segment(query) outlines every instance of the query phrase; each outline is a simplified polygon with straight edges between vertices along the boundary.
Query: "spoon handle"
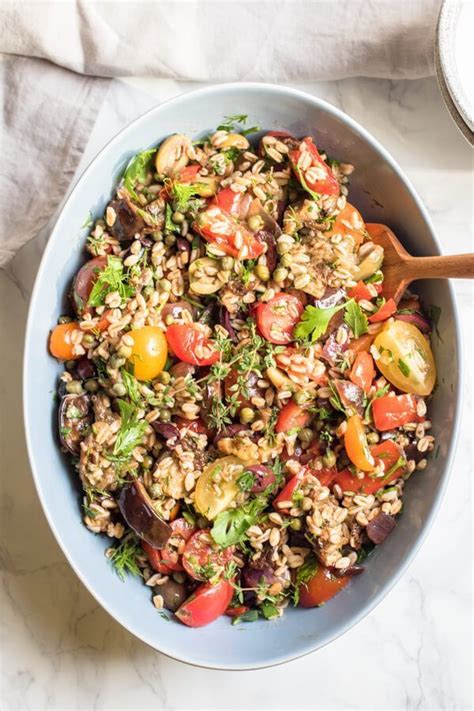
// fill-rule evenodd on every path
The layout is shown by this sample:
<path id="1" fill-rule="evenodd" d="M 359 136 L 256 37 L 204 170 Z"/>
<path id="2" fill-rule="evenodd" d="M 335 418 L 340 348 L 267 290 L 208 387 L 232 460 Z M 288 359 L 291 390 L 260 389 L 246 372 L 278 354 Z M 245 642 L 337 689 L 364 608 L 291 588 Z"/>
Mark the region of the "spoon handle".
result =
<path id="1" fill-rule="evenodd" d="M 408 259 L 405 264 L 403 270 L 403 275 L 405 279 L 412 280 L 430 278 L 474 278 L 474 254 L 470 253 L 462 255 L 437 256 L 433 257 L 419 257 Z"/>

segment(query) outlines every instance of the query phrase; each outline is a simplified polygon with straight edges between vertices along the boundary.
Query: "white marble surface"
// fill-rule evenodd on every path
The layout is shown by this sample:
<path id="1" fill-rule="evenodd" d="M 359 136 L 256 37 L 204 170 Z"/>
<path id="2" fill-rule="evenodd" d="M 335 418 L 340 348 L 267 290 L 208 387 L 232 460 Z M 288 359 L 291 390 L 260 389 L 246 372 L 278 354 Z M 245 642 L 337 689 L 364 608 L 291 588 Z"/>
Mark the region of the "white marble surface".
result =
<path id="1" fill-rule="evenodd" d="M 367 618 L 341 638 L 316 653 L 282 667 L 255 672 L 218 672 L 188 667 L 157 654 L 127 633 L 94 602 L 67 564 L 46 523 L 34 491 L 23 439 L 20 398 L 22 347 L 29 296 L 42 249 L 42 239 L 27 246 L 0 277 L 1 328 L 3 365 L 0 372 L 2 423 L 2 467 L 0 509 L 2 575 L 1 606 L 2 654 L 0 684 L 2 709 L 276 709 L 468 709 L 472 703 L 470 670 L 472 661 L 471 594 L 472 553 L 470 496 L 472 475 L 472 386 L 468 378 L 472 367 L 473 290 L 468 282 L 458 281 L 455 288 L 464 326 L 464 348 L 467 371 L 463 424 L 452 478 L 436 521 L 420 553 L 398 585 Z M 448 117 L 434 80 L 403 82 L 361 79 L 300 86 L 336 104 L 368 128 L 388 148 L 405 169 L 428 208 L 446 253 L 472 251 L 472 153 Z M 106 140 L 130 120 L 160 100 L 190 87 L 168 82 L 129 80 L 127 84 L 115 81 L 96 123 L 83 163 L 87 163 Z"/>

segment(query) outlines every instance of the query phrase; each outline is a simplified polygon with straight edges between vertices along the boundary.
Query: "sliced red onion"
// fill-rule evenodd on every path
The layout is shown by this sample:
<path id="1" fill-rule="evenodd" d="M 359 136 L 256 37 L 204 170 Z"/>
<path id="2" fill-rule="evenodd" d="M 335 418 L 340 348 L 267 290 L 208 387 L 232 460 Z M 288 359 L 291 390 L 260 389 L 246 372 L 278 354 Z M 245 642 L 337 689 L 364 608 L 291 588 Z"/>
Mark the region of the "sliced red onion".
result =
<path id="1" fill-rule="evenodd" d="M 343 343 L 339 343 L 336 339 L 336 334 L 332 333 L 326 341 L 323 347 L 322 354 L 322 358 L 323 358 L 332 365 L 336 364 L 337 357 L 347 349 L 349 345 L 349 340 L 348 327 L 344 324 L 340 327 L 347 331 L 347 340 Z"/>
<path id="2" fill-rule="evenodd" d="M 189 375 L 194 375 L 196 371 L 196 366 L 181 361 L 173 365 L 170 369 L 170 373 L 175 377 L 185 377 Z"/>
<path id="3" fill-rule="evenodd" d="M 191 250 L 191 246 L 187 239 L 183 237 L 177 237 L 176 242 L 177 250 L 180 252 L 187 252 L 189 256 Z"/>
<path id="4" fill-rule="evenodd" d="M 366 528 L 366 532 L 368 537 L 373 543 L 377 545 L 382 543 L 392 531 L 396 525 L 396 521 L 393 516 L 380 512 L 375 518 L 370 521 Z"/>
<path id="5" fill-rule="evenodd" d="M 364 408 L 364 391 L 357 385 L 349 381 L 341 379 L 335 379 L 333 382 L 340 399 L 344 406 L 353 410 L 362 417 Z"/>
<path id="6" fill-rule="evenodd" d="M 267 246 L 267 250 L 265 254 L 266 258 L 267 267 L 272 274 L 276 266 L 278 259 L 276 240 L 273 233 L 264 229 L 257 232 L 255 236 L 260 242 L 264 242 Z"/>
<path id="7" fill-rule="evenodd" d="M 331 287 L 327 287 L 322 297 L 318 299 L 314 299 L 314 306 L 321 309 L 331 308 L 337 305 L 342 302 L 345 297 L 345 293 L 342 289 L 338 289 Z"/>
<path id="8" fill-rule="evenodd" d="M 159 421 L 155 421 L 151 423 L 154 430 L 167 441 L 167 443 L 171 441 L 171 443 L 174 447 L 180 439 L 180 432 L 177 426 L 173 424 L 169 423 L 163 423 Z"/>
<path id="9" fill-rule="evenodd" d="M 273 471 L 269 467 L 262 465 L 254 465 L 247 468 L 248 471 L 252 472 L 255 476 L 255 481 L 253 486 L 251 490 L 252 493 L 259 493 L 265 491 L 270 485 L 274 483 L 275 479 L 275 475 Z"/>
<path id="10" fill-rule="evenodd" d="M 408 314 L 394 314 L 394 319 L 404 321 L 412 324 L 419 328 L 423 333 L 431 333 L 432 328 L 428 320 L 424 318 L 421 314 L 416 312 Z"/>
<path id="11" fill-rule="evenodd" d="M 226 329 L 230 337 L 233 341 L 237 341 L 237 337 L 234 329 L 232 325 L 229 311 L 227 310 L 225 306 L 221 306 L 219 310 L 219 323 Z"/>

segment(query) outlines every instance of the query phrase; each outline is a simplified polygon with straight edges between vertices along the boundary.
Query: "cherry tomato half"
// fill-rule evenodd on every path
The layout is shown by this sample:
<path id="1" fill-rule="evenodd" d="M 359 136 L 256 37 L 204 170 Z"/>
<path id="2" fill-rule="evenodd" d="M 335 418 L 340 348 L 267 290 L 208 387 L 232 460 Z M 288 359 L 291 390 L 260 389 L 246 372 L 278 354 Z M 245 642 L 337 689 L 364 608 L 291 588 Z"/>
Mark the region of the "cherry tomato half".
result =
<path id="1" fill-rule="evenodd" d="M 349 350 L 354 353 L 358 353 L 368 351 L 373 342 L 375 338 L 375 334 L 366 334 L 350 342 L 349 346 Z"/>
<path id="2" fill-rule="evenodd" d="M 199 627 L 209 624 L 223 614 L 224 614 L 229 605 L 234 593 L 234 589 L 230 581 L 222 580 L 214 585 L 207 583 L 200 585 L 195 591 L 177 610 L 176 615 L 181 622 L 191 627 Z"/>
<path id="3" fill-rule="evenodd" d="M 377 312 L 368 317 L 368 321 L 371 323 L 381 322 L 386 320 L 396 312 L 397 308 L 395 301 L 390 297 L 380 308 Z"/>
<path id="4" fill-rule="evenodd" d="M 358 210 L 350 203 L 346 203 L 345 207 L 337 216 L 330 230 L 324 233 L 325 238 L 329 238 L 335 234 L 352 237 L 356 246 L 359 246 L 363 241 L 366 235 L 366 230 L 364 221 Z M 368 297 L 360 297 L 371 299 L 370 292 Z"/>
<path id="5" fill-rule="evenodd" d="M 239 222 L 230 214 L 217 205 L 212 205 L 205 211 L 198 213 L 194 227 L 195 231 L 202 235 L 206 240 L 214 243 L 228 255 L 242 259 L 255 259 L 264 252 L 264 243 L 259 241 L 243 222 Z"/>
<path id="6" fill-rule="evenodd" d="M 158 572 L 164 575 L 168 575 L 172 572 L 171 568 L 166 565 L 162 560 L 162 551 L 154 548 L 149 544 L 145 541 L 141 540 L 141 545 L 146 554 L 150 564 L 154 571 Z"/>
<path id="7" fill-rule="evenodd" d="M 310 413 L 305 409 L 291 400 L 283 406 L 279 413 L 275 428 L 276 433 L 288 432 L 294 429 L 301 429 L 307 426 L 311 418 Z"/>
<path id="8" fill-rule="evenodd" d="M 157 377 L 162 371 L 166 363 L 168 351 L 166 338 L 163 333 L 158 327 L 146 326 L 142 328 L 130 331 L 129 335 L 133 338 L 132 354 L 129 359 L 134 368 L 134 374 L 137 379 L 143 381 L 150 380 Z"/>
<path id="9" fill-rule="evenodd" d="M 218 361 L 220 357 L 219 353 L 213 346 L 208 337 L 206 328 L 200 324 L 174 324 L 168 327 L 166 333 L 166 338 L 170 348 L 177 358 L 186 363 L 202 366 L 210 365 Z"/>
<path id="10" fill-rule="evenodd" d="M 202 529 L 193 534 L 186 544 L 182 557 L 182 563 L 184 568 L 189 575 L 196 580 L 205 581 L 221 575 L 225 567 L 232 558 L 234 548 L 232 546 L 222 549 L 215 543 L 210 534 L 210 530 L 206 529 Z"/>
<path id="11" fill-rule="evenodd" d="M 372 494 L 376 492 L 401 476 L 407 470 L 404 465 L 394 469 L 395 464 L 403 457 L 403 449 L 392 440 L 387 440 L 379 444 L 372 446 L 370 450 L 376 465 L 383 464 L 385 474 L 381 477 L 374 477 L 369 474 L 360 479 L 354 476 L 348 469 L 340 471 L 335 478 L 333 483 L 338 485 L 342 491 L 360 492 L 367 495 Z"/>
<path id="12" fill-rule="evenodd" d="M 307 137 L 302 140 L 299 147 L 289 152 L 289 158 L 294 171 L 302 186 L 316 193 L 327 195 L 338 195 L 340 191 L 338 181 L 327 164 L 322 159 L 311 137 Z M 302 152 L 308 152 L 311 159 L 311 163 L 309 167 L 303 171 L 298 165 Z"/>
<path id="13" fill-rule="evenodd" d="M 170 525 L 172 529 L 172 534 L 165 547 L 160 551 L 161 555 L 161 563 L 173 571 L 181 571 L 184 569 L 181 563 L 181 555 L 184 549 L 184 545 L 195 532 L 195 527 L 183 518 L 177 518 L 171 522 Z"/>
<path id="14" fill-rule="evenodd" d="M 416 406 L 416 401 L 413 395 L 407 394 L 398 396 L 390 395 L 385 396 L 375 399 L 372 404 L 372 413 L 375 426 L 378 430 L 385 431 L 397 428 L 411 422 L 418 422 L 423 420 L 417 415 Z"/>
<path id="15" fill-rule="evenodd" d="M 73 353 L 73 345 L 70 339 L 72 331 L 73 331 L 79 328 L 79 324 L 76 322 L 67 322 L 69 323 L 60 324 L 55 327 L 50 334 L 49 346 L 50 354 L 61 361 L 81 359 L 82 355 Z"/>
<path id="16" fill-rule="evenodd" d="M 369 449 L 362 419 L 359 415 L 354 415 L 347 420 L 347 428 L 344 437 L 344 442 L 347 455 L 353 464 L 359 469 L 363 471 L 374 471 L 375 463 Z"/>
<path id="17" fill-rule="evenodd" d="M 296 296 L 283 293 L 279 293 L 267 302 L 259 304 L 255 312 L 258 330 L 263 337 L 271 343 L 283 345 L 289 343 L 294 340 L 293 333 L 295 326 L 298 322 L 304 309 L 302 303 Z"/>
<path id="18" fill-rule="evenodd" d="M 357 354 L 349 375 L 350 380 L 361 388 L 367 393 L 369 391 L 376 373 L 373 359 L 370 353 L 364 351 Z"/>
<path id="19" fill-rule="evenodd" d="M 303 472 L 301 469 L 300 472 L 294 476 L 290 478 L 278 495 L 273 501 L 273 506 L 278 513 L 289 513 L 289 507 L 281 507 L 279 504 L 286 501 L 291 502 L 295 493 L 297 490 L 303 477 Z"/>
<path id="20" fill-rule="evenodd" d="M 251 204 L 253 200 L 252 196 L 248 193 L 236 193 L 230 188 L 224 188 L 217 193 L 211 204 L 216 205 L 230 215 L 231 215 L 238 219 L 245 219 L 249 210 Z"/>
<path id="21" fill-rule="evenodd" d="M 305 608 L 309 608 L 322 605 L 333 597 L 350 582 L 349 576 L 343 577 L 335 577 L 328 568 L 319 564 L 316 572 L 308 582 L 301 585 L 299 589 L 299 605 Z"/>
<path id="22" fill-rule="evenodd" d="M 363 281 L 359 281 L 355 287 L 351 288 L 348 292 L 348 296 L 356 300 L 356 301 L 365 300 L 370 301 L 373 297 L 367 285 Z"/>

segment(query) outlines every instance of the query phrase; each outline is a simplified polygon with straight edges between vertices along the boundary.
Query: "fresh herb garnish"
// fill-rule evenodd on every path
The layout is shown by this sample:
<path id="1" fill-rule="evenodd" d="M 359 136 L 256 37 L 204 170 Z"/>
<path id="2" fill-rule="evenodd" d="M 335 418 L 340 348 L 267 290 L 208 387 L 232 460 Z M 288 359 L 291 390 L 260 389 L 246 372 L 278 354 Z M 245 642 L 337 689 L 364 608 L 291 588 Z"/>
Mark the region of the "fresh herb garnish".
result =
<path id="1" fill-rule="evenodd" d="M 293 604 L 296 606 L 299 602 L 300 590 L 300 586 L 308 583 L 317 571 L 318 567 L 318 562 L 314 554 L 311 553 L 306 556 L 304 563 L 297 570 L 292 597 Z"/>
<path id="2" fill-rule="evenodd" d="M 314 342 L 326 333 L 330 321 L 333 316 L 340 311 L 348 307 L 352 300 L 342 304 L 328 308 L 320 308 L 310 305 L 305 308 L 300 321 L 297 325 L 294 332 L 297 339 L 302 340 L 306 340 L 310 339 Z"/>
<path id="3" fill-rule="evenodd" d="M 98 272 L 97 278 L 93 286 L 87 302 L 89 306 L 96 307 L 104 305 L 105 299 L 108 294 L 117 291 L 121 298 L 122 302 L 134 294 L 134 288 L 128 282 L 128 274 L 124 272 L 122 259 L 114 256 L 108 256 L 106 266 L 103 270 Z"/>
<path id="4" fill-rule="evenodd" d="M 367 317 L 359 305 L 354 301 L 349 301 L 346 305 L 344 318 L 345 322 L 351 329 L 355 338 L 359 338 L 362 335 L 368 332 L 368 321 Z"/>
<path id="5" fill-rule="evenodd" d="M 409 367 L 405 361 L 403 359 L 399 358 L 397 363 L 398 367 L 398 368 L 405 377 L 409 377 L 410 373 L 411 372 Z"/>
<path id="6" fill-rule="evenodd" d="M 119 544 L 114 548 L 109 558 L 115 569 L 118 576 L 124 581 L 126 574 L 141 576 L 142 574 L 136 559 L 141 552 L 141 547 L 133 534 L 129 534 L 123 538 Z"/>
<path id="7" fill-rule="evenodd" d="M 168 233 L 175 233 L 180 234 L 180 229 L 179 225 L 172 220 L 173 211 L 170 204 L 166 203 L 164 232 Z"/>
<path id="8" fill-rule="evenodd" d="M 122 379 L 123 383 L 127 391 L 127 395 L 133 403 L 138 404 L 141 402 L 142 398 L 139 387 L 138 381 L 133 374 L 124 368 L 123 367 L 121 371 Z"/>
<path id="9" fill-rule="evenodd" d="M 89 212 L 82 225 L 81 224 L 81 229 L 85 229 L 90 227 L 93 225 L 93 221 L 91 212 Z"/>
<path id="10" fill-rule="evenodd" d="M 121 417 L 121 425 L 113 449 L 113 456 L 123 458 L 129 457 L 135 448 L 142 442 L 144 434 L 148 426 L 146 420 L 137 420 L 137 408 L 124 400 L 120 399 L 117 401 Z"/>
<path id="11" fill-rule="evenodd" d="M 232 625 L 236 625 L 242 622 L 253 622 L 259 620 L 259 612 L 255 609 L 251 609 L 238 616 L 233 618 Z"/>
<path id="12" fill-rule="evenodd" d="M 265 508 L 268 501 L 266 496 L 259 495 L 237 508 L 221 512 L 215 519 L 211 532 L 212 537 L 216 543 L 222 547 L 238 544 L 245 539 L 247 531 L 250 527 L 256 523 L 260 515 Z"/>
<path id="13" fill-rule="evenodd" d="M 137 183 L 142 183 L 146 180 L 147 176 L 151 169 L 152 163 L 152 159 L 156 152 L 156 148 L 152 148 L 139 153 L 132 158 L 127 167 L 124 174 L 124 186 L 127 191 L 134 200 L 139 199 L 134 188 Z"/>
<path id="14" fill-rule="evenodd" d="M 236 482 L 241 492 L 247 492 L 251 490 L 255 483 L 255 474 L 248 470 L 244 470 L 238 477 Z"/>

